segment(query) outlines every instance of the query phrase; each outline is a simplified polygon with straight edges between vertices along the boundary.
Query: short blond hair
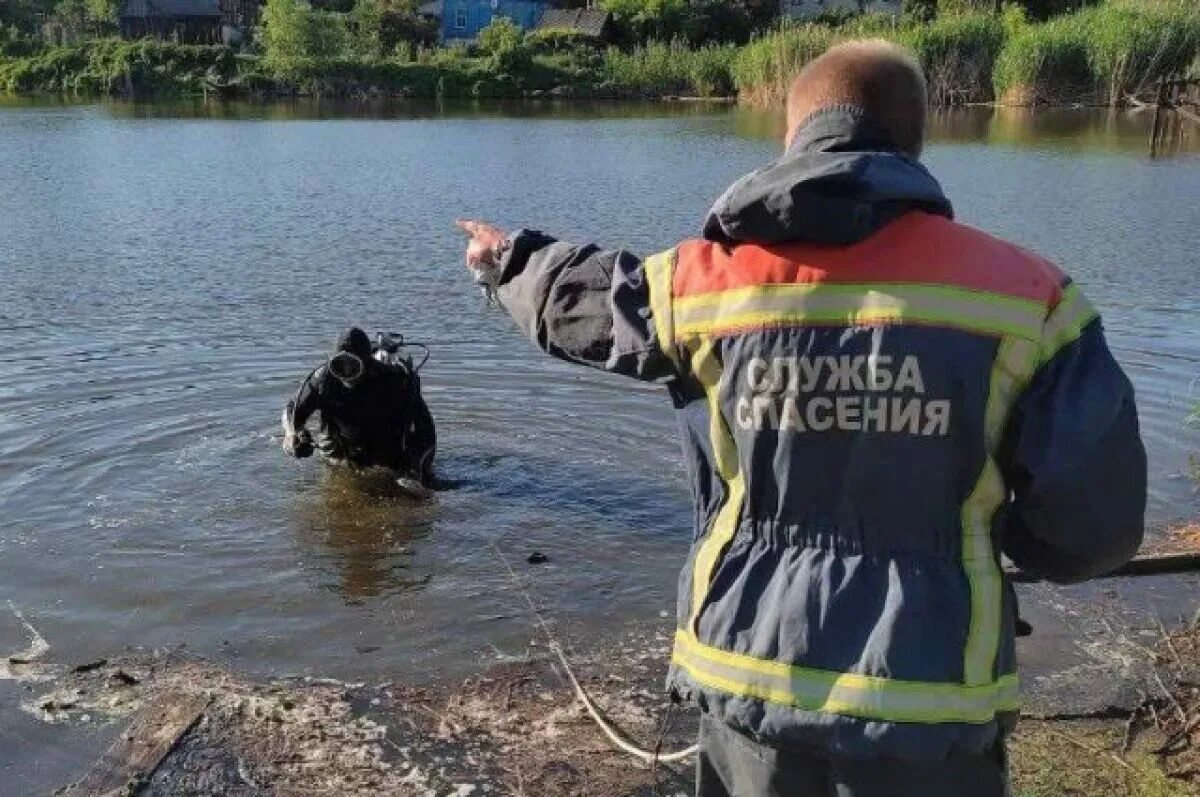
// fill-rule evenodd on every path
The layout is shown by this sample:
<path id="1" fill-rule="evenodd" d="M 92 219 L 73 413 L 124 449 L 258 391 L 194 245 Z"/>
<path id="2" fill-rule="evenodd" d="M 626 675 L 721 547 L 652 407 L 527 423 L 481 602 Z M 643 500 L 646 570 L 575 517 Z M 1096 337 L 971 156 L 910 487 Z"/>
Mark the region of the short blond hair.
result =
<path id="1" fill-rule="evenodd" d="M 788 96 L 788 142 L 793 137 L 798 126 L 816 112 L 831 106 L 848 105 L 858 108 L 870 119 L 888 133 L 899 150 L 914 157 L 920 155 L 924 142 L 928 103 L 926 82 L 920 64 L 909 51 L 885 40 L 858 40 L 844 43 L 833 47 L 807 65 L 794 80 Z"/>

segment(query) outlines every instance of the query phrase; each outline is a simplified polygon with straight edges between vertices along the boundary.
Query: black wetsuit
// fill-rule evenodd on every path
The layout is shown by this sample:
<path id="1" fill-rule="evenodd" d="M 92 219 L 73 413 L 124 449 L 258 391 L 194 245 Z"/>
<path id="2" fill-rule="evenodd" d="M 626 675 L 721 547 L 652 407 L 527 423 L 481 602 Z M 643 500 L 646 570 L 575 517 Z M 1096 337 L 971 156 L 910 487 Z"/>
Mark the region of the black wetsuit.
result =
<path id="1" fill-rule="evenodd" d="M 320 430 L 317 445 L 327 458 L 360 467 L 382 466 L 429 484 L 432 478 L 436 439 L 434 421 L 421 395 L 419 376 L 406 363 L 383 363 L 375 359 L 368 344 L 365 352 L 360 345 L 365 336 L 352 342 L 344 339 L 338 349 L 355 354 L 363 363 L 363 374 L 350 386 L 332 374 L 328 365 L 320 367 L 299 390 L 291 415 L 292 427 L 299 432 L 315 412 L 320 412 Z"/>

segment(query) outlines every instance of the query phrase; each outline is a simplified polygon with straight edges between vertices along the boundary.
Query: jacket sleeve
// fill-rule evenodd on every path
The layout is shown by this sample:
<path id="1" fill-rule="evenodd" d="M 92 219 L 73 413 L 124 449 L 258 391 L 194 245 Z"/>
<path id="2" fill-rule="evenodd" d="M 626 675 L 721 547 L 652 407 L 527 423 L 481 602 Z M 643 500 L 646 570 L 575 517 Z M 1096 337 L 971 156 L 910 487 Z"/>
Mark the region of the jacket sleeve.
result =
<path id="1" fill-rule="evenodd" d="M 302 385 L 297 394 L 292 412 L 292 422 L 295 432 L 303 429 L 313 413 L 319 410 L 321 402 L 320 386 L 326 375 L 326 370 L 323 366 L 308 377 Z"/>
<path id="2" fill-rule="evenodd" d="M 522 230 L 515 235 L 503 259 L 497 292 L 501 302 L 523 331 L 541 349 L 558 358 L 649 381 L 666 381 L 678 375 L 670 324 L 670 283 L 675 254 L 671 251 L 644 261 L 625 251 L 604 250 L 592 245 L 578 246 L 562 242 L 538 232 Z"/>
<path id="3" fill-rule="evenodd" d="M 1140 435 L 1133 388 L 1106 345 L 1100 319 L 1076 287 L 1070 285 L 1044 324 L 1040 365 L 1015 407 L 999 458 L 1013 496 L 1003 516 L 1001 531 L 1003 552 L 1025 572 L 1061 584 L 1082 581 L 1111 571 L 1133 558 L 1142 542 L 1147 483 L 1146 458 Z"/>

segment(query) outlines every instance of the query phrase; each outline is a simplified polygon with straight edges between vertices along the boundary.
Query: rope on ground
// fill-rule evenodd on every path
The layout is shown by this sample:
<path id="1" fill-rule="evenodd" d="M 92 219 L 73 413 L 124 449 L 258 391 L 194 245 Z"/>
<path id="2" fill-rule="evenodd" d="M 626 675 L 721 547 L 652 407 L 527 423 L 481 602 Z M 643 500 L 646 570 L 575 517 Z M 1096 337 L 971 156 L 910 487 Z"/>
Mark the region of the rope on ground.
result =
<path id="1" fill-rule="evenodd" d="M 648 764 L 673 763 L 687 759 L 698 752 L 698 744 L 679 751 L 660 754 L 657 750 L 649 751 L 642 749 L 618 731 L 605 719 L 578 680 L 562 648 L 533 600 L 527 588 L 521 581 L 494 539 L 490 544 L 493 550 L 506 569 L 514 585 L 523 596 L 548 641 L 549 649 L 555 653 L 573 687 L 577 697 L 593 720 L 613 745 L 623 752 Z"/>

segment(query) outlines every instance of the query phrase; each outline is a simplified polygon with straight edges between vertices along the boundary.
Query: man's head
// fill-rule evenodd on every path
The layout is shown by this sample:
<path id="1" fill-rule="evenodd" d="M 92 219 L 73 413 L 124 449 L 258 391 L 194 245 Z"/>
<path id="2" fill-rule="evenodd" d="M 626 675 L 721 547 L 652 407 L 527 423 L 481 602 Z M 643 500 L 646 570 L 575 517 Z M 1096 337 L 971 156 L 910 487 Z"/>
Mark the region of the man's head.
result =
<path id="1" fill-rule="evenodd" d="M 372 346 L 369 338 L 364 331 L 356 327 L 352 327 L 339 338 L 336 351 L 329 361 L 329 371 L 347 387 L 352 387 L 359 381 L 372 357 Z"/>
<path id="2" fill-rule="evenodd" d="M 866 117 L 887 133 L 901 152 L 916 157 L 920 155 L 924 142 L 927 95 L 926 83 L 920 65 L 911 54 L 896 45 L 880 40 L 850 42 L 833 47 L 805 67 L 793 82 L 787 102 L 787 144 L 790 145 L 798 127 L 817 111 L 836 105 L 849 105 L 861 109 Z"/>

